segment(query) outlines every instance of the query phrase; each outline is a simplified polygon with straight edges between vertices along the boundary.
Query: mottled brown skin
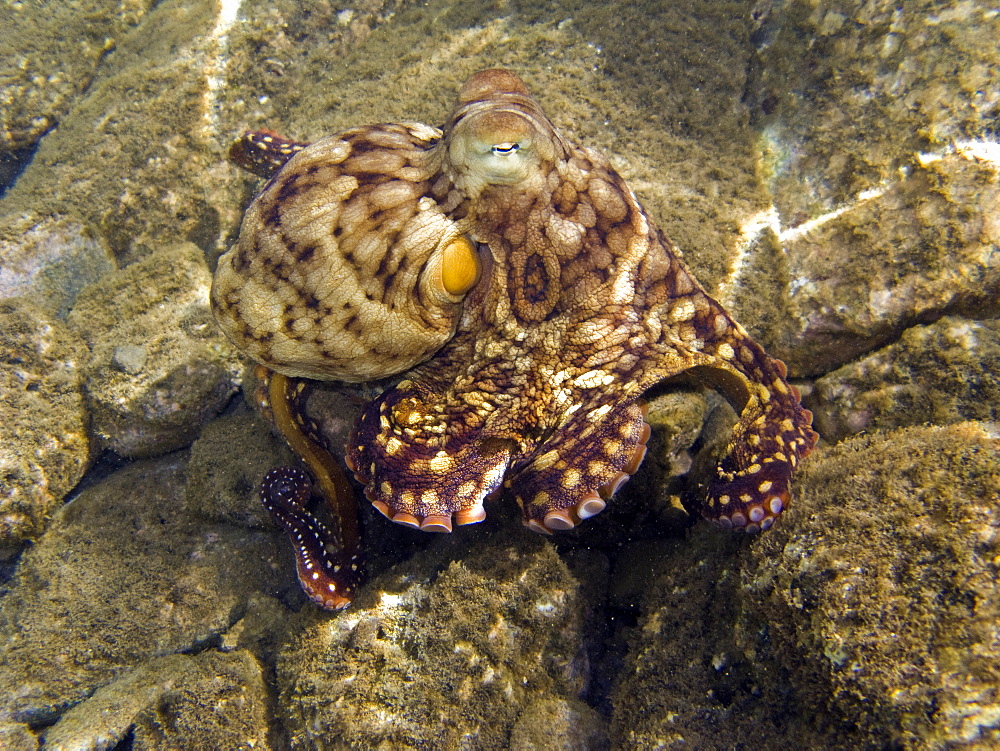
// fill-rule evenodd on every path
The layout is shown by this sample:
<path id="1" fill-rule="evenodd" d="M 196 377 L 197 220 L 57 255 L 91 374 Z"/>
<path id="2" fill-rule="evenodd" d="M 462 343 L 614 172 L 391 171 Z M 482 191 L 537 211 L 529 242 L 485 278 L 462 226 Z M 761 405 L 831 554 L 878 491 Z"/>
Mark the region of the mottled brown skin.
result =
<path id="1" fill-rule="evenodd" d="M 233 342 L 250 357 L 285 375 L 326 380 L 365 381 L 400 372 L 426 360 L 452 337 L 460 311 L 461 296 L 450 293 L 440 285 L 441 264 L 452 244 L 465 241 L 461 232 L 426 195 L 440 166 L 433 146 L 440 132 L 426 126 L 387 124 L 349 130 L 323 139 L 302 150 L 297 143 L 251 133 L 239 143 L 240 164 L 265 175 L 278 159 L 295 157 L 268 183 L 246 213 L 238 243 L 220 259 L 211 297 L 220 325 Z"/>
<path id="2" fill-rule="evenodd" d="M 377 509 L 397 522 L 440 532 L 485 518 L 484 499 L 507 488 L 521 506 L 525 523 L 539 532 L 566 529 L 604 508 L 605 501 L 639 465 L 649 432 L 640 404 L 644 391 L 666 379 L 687 372 L 725 392 L 741 415 L 708 491 L 704 514 L 723 526 L 766 529 L 788 504 L 790 475 L 817 438 L 781 363 L 769 357 L 698 284 L 603 154 L 571 143 L 559 134 L 514 74 L 493 69 L 468 80 L 442 132 L 416 125 L 378 125 L 348 131 L 298 151 L 267 185 L 247 215 L 238 245 L 221 261 L 212 298 L 221 324 L 240 347 L 267 366 L 290 375 L 358 379 L 408 373 L 366 408 L 349 440 L 346 459 Z M 442 295 L 441 270 L 451 263 L 442 249 L 457 237 L 470 238 L 478 254 L 479 283 L 470 289 Z M 339 319 L 328 311 L 363 293 L 383 317 Z M 428 236 L 418 243 L 405 241 L 410 224 L 427 214 Z M 390 322 L 398 312 L 421 322 L 412 332 Z M 321 256 L 335 259 L 336 280 L 318 268 Z M 400 200 L 390 205 L 376 198 L 380 189 Z M 345 359 L 364 372 L 343 374 Z"/>

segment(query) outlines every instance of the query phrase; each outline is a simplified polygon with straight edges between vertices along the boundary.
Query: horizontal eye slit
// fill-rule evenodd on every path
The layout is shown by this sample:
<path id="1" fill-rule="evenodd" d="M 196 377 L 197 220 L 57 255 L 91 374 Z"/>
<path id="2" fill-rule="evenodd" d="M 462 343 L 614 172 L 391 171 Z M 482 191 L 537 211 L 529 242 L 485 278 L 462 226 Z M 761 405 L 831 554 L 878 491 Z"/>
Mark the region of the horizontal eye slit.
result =
<path id="1" fill-rule="evenodd" d="M 515 153 L 519 148 L 519 144 L 515 142 L 515 143 L 506 142 L 493 145 L 491 150 L 494 155 L 505 155 Z"/>

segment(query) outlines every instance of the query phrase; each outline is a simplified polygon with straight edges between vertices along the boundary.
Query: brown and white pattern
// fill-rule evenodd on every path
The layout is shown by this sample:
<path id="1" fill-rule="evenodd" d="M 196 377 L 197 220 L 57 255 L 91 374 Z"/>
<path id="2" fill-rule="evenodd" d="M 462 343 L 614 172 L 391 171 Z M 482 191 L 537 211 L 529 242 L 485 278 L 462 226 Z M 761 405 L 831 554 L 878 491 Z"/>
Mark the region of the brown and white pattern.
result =
<path id="1" fill-rule="evenodd" d="M 789 503 L 791 473 L 817 440 L 783 365 L 768 356 L 699 284 L 602 153 L 568 142 L 549 121 L 516 75 L 491 69 L 467 81 L 442 131 L 419 124 L 384 124 L 351 129 L 306 146 L 267 133 L 247 134 L 233 150 L 242 165 L 272 177 L 246 213 L 239 242 L 220 261 L 212 296 L 217 316 L 228 336 L 253 359 L 287 376 L 358 381 L 404 373 L 403 379 L 368 405 L 350 437 L 346 459 L 375 507 L 396 522 L 437 532 L 485 518 L 484 499 L 506 490 L 518 500 L 526 524 L 541 533 L 566 529 L 597 513 L 641 462 L 650 430 L 643 420 L 642 394 L 662 380 L 687 372 L 724 392 L 741 414 L 704 501 L 704 514 L 726 528 L 766 529 Z"/>

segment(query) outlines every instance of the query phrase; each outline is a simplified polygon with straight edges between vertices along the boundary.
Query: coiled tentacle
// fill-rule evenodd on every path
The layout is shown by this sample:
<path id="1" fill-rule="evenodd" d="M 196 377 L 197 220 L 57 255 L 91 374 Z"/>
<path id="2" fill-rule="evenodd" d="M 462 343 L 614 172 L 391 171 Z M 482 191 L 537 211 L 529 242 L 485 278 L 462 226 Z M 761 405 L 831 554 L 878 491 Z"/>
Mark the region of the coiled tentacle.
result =
<path id="1" fill-rule="evenodd" d="M 298 578 L 303 589 L 315 603 L 326 609 L 339 609 L 348 606 L 365 575 L 355 495 L 337 460 L 319 442 L 320 438 L 307 435 L 302 422 L 300 405 L 305 387 L 303 383 L 258 366 L 255 372 L 262 381 L 261 406 L 292 449 L 308 466 L 337 523 L 339 536 L 317 518 L 308 508 L 313 483 L 304 471 L 295 467 L 279 467 L 266 474 L 259 490 L 262 503 L 287 532 L 294 546 Z"/>

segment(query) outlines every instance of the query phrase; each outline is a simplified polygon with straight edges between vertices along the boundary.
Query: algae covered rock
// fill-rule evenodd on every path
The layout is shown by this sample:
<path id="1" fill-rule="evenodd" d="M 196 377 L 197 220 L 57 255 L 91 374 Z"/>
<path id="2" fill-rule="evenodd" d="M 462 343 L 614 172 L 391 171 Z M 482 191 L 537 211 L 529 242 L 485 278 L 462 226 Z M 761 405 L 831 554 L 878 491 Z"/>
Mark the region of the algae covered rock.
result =
<path id="1" fill-rule="evenodd" d="M 996 313 L 1000 287 L 1000 161 L 983 160 L 972 150 L 912 166 L 901 179 L 832 215 L 807 231 L 790 230 L 784 236 L 794 291 L 786 338 L 778 352 L 793 370 L 805 374 L 820 374 L 895 338 L 906 327 L 950 312 L 985 317 Z"/>
<path id="2" fill-rule="evenodd" d="M 87 348 L 81 339 L 48 312 L 23 297 L 0 302 L 0 419 L 0 555 L 39 534 L 56 506 L 81 478 L 89 465 L 91 448 L 88 432 L 88 418 L 83 395 L 81 369 L 87 357 Z"/>
<path id="3" fill-rule="evenodd" d="M 627 592 L 635 609 L 643 605 L 638 623 L 626 632 L 629 648 L 617 675 L 612 694 L 611 742 L 614 749 L 650 749 L 783 748 L 852 751 L 860 747 L 851 732 L 832 732 L 814 726 L 787 696 L 777 701 L 764 692 L 770 684 L 779 692 L 783 677 L 779 670 L 769 674 L 756 666 L 754 654 L 745 654 L 738 648 L 733 627 L 739 612 L 742 562 L 753 538 L 727 535 L 705 525 L 695 527 L 687 537 L 632 544 L 618 565 L 644 571 L 645 583 L 640 594 L 633 585 L 617 593 L 619 608 L 628 604 L 620 599 Z M 616 570 L 613 578 L 616 583 L 629 575 Z"/>
<path id="4" fill-rule="evenodd" d="M 141 8 L 113 39 L 114 50 L 107 55 L 86 88 L 64 106 L 57 126 L 40 143 L 34 157 L 0 203 L 0 238 L 11 236 L 13 220 L 25 213 L 40 219 L 55 214 L 67 216 L 94 230 L 121 261 L 132 261 L 169 242 L 193 241 L 208 252 L 218 251 L 239 220 L 238 198 L 243 181 L 225 161 L 227 135 L 216 141 L 214 76 L 219 74 L 220 47 L 224 40 L 220 4 L 207 0 L 184 2 L 169 0 Z M 87 26 L 86 17 L 72 19 L 74 25 Z"/>
<path id="5" fill-rule="evenodd" d="M 995 312 L 1000 283 L 997 248 L 1000 244 L 1000 192 L 997 174 L 1000 164 L 995 143 L 1000 55 L 993 40 L 1000 35 L 1000 16 L 981 3 L 875 2 L 847 5 L 829 0 L 793 0 L 782 3 L 762 3 L 754 7 L 756 59 L 748 92 L 761 157 L 759 176 L 772 194 L 773 212 L 762 224 L 772 230 L 784 251 L 779 257 L 787 283 L 788 307 L 775 336 L 775 352 L 795 374 L 819 375 L 896 338 L 904 328 L 956 311 L 982 318 L 987 308 Z M 771 243 L 766 240 L 748 248 L 751 259 Z"/>
<path id="6" fill-rule="evenodd" d="M 645 556 L 656 563 L 644 603 L 645 611 L 630 638 L 630 649 L 613 694 L 612 742 L 615 748 L 719 748 L 723 747 L 859 749 L 995 748 L 1000 738 L 1000 648 L 996 637 L 1000 614 L 1000 436 L 992 424 L 968 422 L 945 427 L 913 428 L 849 439 L 838 446 L 820 448 L 804 463 L 796 485 L 796 498 L 782 522 L 758 538 L 738 540 L 701 527 Z"/>
<path id="7" fill-rule="evenodd" d="M 83 369 L 94 438 L 102 448 L 109 448 L 123 456 L 149 456 L 163 453 L 191 443 L 204 423 L 217 414 L 235 393 L 240 369 L 231 346 L 216 326 L 207 301 L 211 279 L 201 249 L 189 243 L 164 248 L 82 290 L 66 322 L 87 341 L 92 351 Z"/>
<path id="8" fill-rule="evenodd" d="M 886 429 L 926 423 L 944 425 L 972 419 L 996 421 L 1000 414 L 1000 322 L 994 319 L 978 321 L 954 317 L 946 317 L 932 324 L 910 328 L 896 342 L 818 379 L 810 404 L 815 416 L 814 424 L 827 441 L 836 441 L 863 430 Z"/>
<path id="9" fill-rule="evenodd" d="M 521 714 L 511 733 L 508 749 L 512 751 L 533 751 L 537 749 L 548 749 L 552 751 L 601 751 L 609 748 L 604 720 L 594 709 L 582 701 L 560 698 L 538 700 L 529 705 Z"/>
<path id="10" fill-rule="evenodd" d="M 273 466 L 295 463 L 291 453 L 260 416 L 246 411 L 240 411 L 234 414 L 228 414 L 207 424 L 192 446 L 184 495 L 185 509 L 194 517 L 253 527 L 275 528 L 271 516 L 260 502 L 258 492 L 264 474 Z"/>
<path id="11" fill-rule="evenodd" d="M 39 741 L 35 733 L 26 725 L 13 723 L 11 724 L 0 724 L 0 747 L 8 751 L 36 751 L 39 747 Z"/>
<path id="12" fill-rule="evenodd" d="M 50 724 L 65 711 L 123 673 L 155 657 L 196 649 L 220 637 L 242 614 L 251 595 L 278 587 L 277 548 L 269 534 L 216 524 L 196 523 L 183 513 L 184 455 L 177 454 L 159 459 L 135 463 L 82 492 L 58 511 L 44 537 L 23 555 L 0 612 L 0 726 L 19 723 L 37 726 Z"/>
<path id="13" fill-rule="evenodd" d="M 863 747 L 940 748 L 996 748 L 1000 741 L 1000 576 L 1000 439 L 995 424 L 969 422 L 943 427 L 916 427 L 850 439 L 838 446 L 822 449 L 801 468 L 798 499 L 787 520 L 757 542 L 742 577 L 742 614 L 736 628 L 740 651 L 762 665 L 757 675 L 764 680 L 766 667 L 788 677 L 796 704 L 841 720 L 868 735 Z M 765 701 L 784 701 L 780 684 L 768 684 Z"/>
<path id="14" fill-rule="evenodd" d="M 883 0 L 848 5 L 831 0 L 794 0 L 757 5 L 754 13 L 761 25 L 754 37 L 761 65 L 754 70 L 765 177 L 771 185 L 781 213 L 792 224 L 826 213 L 861 192 L 897 178 L 900 166 L 911 164 L 916 153 L 964 139 L 982 138 L 996 132 L 995 118 L 1000 97 L 996 84 L 1000 56 L 994 41 L 1000 34 L 1000 18 L 987 3 L 959 2 L 944 5 L 928 0 L 901 4 Z"/>
<path id="15" fill-rule="evenodd" d="M 369 584 L 350 610 L 334 617 L 312 617 L 295 632 L 276 662 L 280 712 L 294 748 L 314 748 L 335 737 L 344 748 L 459 748 L 507 748 L 512 730 L 525 712 L 536 713 L 538 701 L 565 700 L 570 707 L 587 685 L 589 673 L 585 621 L 586 600 L 592 597 L 549 544 L 522 533 L 511 545 L 495 535 L 488 542 L 437 573 L 440 562 L 433 551 L 420 554 Z M 520 732 L 526 732 L 531 720 L 523 719 Z"/>
<path id="16" fill-rule="evenodd" d="M 60 751 L 83 748 L 107 748 L 123 743 L 136 750 L 173 748 L 248 749 L 268 747 L 268 699 L 262 667 L 252 655 L 242 650 L 227 654 L 207 650 L 197 655 L 177 654 L 151 660 L 99 689 L 91 696 L 65 713 L 56 725 L 45 732 L 45 748 Z"/>
<path id="17" fill-rule="evenodd" d="M 31 297 L 32 302 L 51 311 L 59 318 L 64 318 L 80 290 L 115 269 L 115 263 L 109 248 L 100 238 L 79 222 L 65 217 L 47 217 L 37 221 L 30 215 L 24 215 L 10 221 L 7 227 L 8 232 L 0 233 L 0 299 L 20 296 Z"/>
<path id="18" fill-rule="evenodd" d="M 72 2 L 48 3 L 5 3 L 0 9 L 0 28 L 5 29 L 0 40 L 0 151 L 13 151 L 31 146 L 65 115 L 76 96 L 90 84 L 102 59 L 115 45 L 118 38 L 141 19 L 152 2 L 148 0 L 76 0 Z"/>

